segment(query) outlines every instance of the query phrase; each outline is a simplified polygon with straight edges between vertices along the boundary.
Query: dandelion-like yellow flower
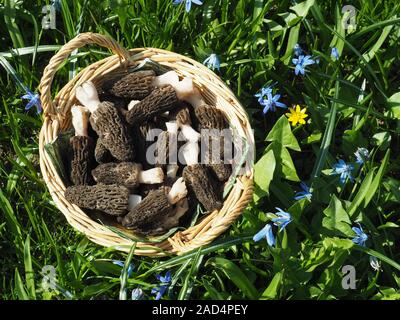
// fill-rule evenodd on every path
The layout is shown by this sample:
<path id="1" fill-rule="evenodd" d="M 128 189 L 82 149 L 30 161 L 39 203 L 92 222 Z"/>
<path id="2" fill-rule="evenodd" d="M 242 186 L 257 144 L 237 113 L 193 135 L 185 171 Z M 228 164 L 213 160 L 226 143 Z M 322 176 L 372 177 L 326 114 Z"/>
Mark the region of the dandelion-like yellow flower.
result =
<path id="1" fill-rule="evenodd" d="M 298 123 L 301 124 L 305 124 L 306 122 L 307 121 L 303 120 L 309 116 L 306 114 L 307 109 L 305 108 L 301 109 L 299 105 L 294 106 L 296 107 L 290 108 L 289 109 L 290 113 L 286 113 L 286 115 L 288 118 L 289 122 L 294 126 Z"/>

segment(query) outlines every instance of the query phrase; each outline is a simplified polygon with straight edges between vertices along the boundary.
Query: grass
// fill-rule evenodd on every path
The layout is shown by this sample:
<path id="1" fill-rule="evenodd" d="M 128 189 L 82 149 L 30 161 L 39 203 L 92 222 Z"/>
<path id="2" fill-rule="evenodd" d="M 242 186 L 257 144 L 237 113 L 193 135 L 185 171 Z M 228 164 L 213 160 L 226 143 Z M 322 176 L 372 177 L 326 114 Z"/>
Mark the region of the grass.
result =
<path id="1" fill-rule="evenodd" d="M 90 0 L 61 1 L 61 11 L 57 12 L 55 30 L 41 30 L 42 9 L 49 1 L 24 1 L 6 0 L 0 6 L 1 62 L 0 91 L 0 249 L 1 299 L 130 299 L 130 291 L 139 286 L 147 299 L 154 299 L 151 289 L 159 285 L 156 275 L 171 271 L 172 278 L 164 299 L 399 299 L 400 273 L 399 259 L 400 147 L 400 85 L 399 68 L 400 4 L 396 1 L 354 1 L 357 27 L 353 32 L 343 29 L 341 8 L 348 3 L 338 1 L 306 1 L 293 6 L 292 1 L 252 0 L 205 0 L 202 6 L 193 5 L 189 14 L 185 12 L 184 5 L 172 6 L 172 0 L 146 1 L 111 0 L 102 2 Z M 217 53 L 221 59 L 220 77 L 231 87 L 249 114 L 256 140 L 255 199 L 229 230 L 212 244 L 181 257 L 154 259 L 128 255 L 95 245 L 70 227 L 53 202 L 41 176 L 38 159 L 38 136 L 42 119 L 34 110 L 24 111 L 23 86 L 36 90 L 44 68 L 57 49 L 80 32 L 89 31 L 110 35 L 127 48 L 150 46 L 171 50 L 203 61 L 210 53 Z M 274 89 L 282 95 L 281 101 L 289 106 L 297 104 L 307 108 L 308 123 L 300 126 L 290 126 L 281 108 L 264 116 L 254 95 L 262 86 L 275 84 Z M 53 86 L 54 94 L 79 70 L 109 54 L 96 47 L 82 48 L 58 71 Z M 277 206 L 292 214 L 293 220 L 280 234 L 275 231 L 277 245 L 271 248 L 265 240 L 255 243 L 251 237 L 270 220 Z M 357 147 L 366 147 L 370 152 L 370 160 L 354 170 L 355 180 L 341 185 L 336 175 L 331 175 L 332 167 L 339 159 L 354 163 Z M 319 58 L 319 64 L 308 66 L 306 76 L 294 76 L 293 47 L 297 42 L 306 53 Z M 342 289 L 344 265 L 353 265 L 356 271 L 357 285 L 355 290 Z M 42 290 L 43 266 L 55 266 L 56 290 Z M 361 224 L 369 238 L 364 248 L 350 241 L 355 235 L 351 227 Z M 301 180 L 312 186 L 312 199 L 293 200 Z M 369 255 L 377 257 L 382 270 L 375 270 L 370 266 Z M 340 59 L 334 62 L 330 55 L 332 46 L 339 49 Z M 129 262 L 135 264 L 131 277 L 127 276 Z M 126 261 L 124 269 L 114 264 L 113 260 Z M 360 89 L 365 78 L 366 91 Z"/>

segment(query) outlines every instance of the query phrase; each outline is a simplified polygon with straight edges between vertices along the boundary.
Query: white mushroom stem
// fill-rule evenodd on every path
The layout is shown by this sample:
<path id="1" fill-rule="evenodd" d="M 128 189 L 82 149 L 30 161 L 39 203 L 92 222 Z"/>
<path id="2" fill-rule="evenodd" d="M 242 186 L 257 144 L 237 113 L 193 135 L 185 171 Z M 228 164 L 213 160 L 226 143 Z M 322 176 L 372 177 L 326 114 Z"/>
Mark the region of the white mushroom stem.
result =
<path id="1" fill-rule="evenodd" d="M 190 96 L 194 94 L 194 87 L 192 78 L 186 77 L 178 83 L 177 84 L 174 88 L 176 92 L 178 99 L 186 101 Z"/>
<path id="2" fill-rule="evenodd" d="M 154 87 L 162 87 L 168 85 L 170 85 L 174 87 L 175 88 L 179 82 L 179 78 L 178 74 L 174 71 L 169 71 L 155 78 L 152 83 Z"/>
<path id="3" fill-rule="evenodd" d="M 129 103 L 127 108 L 129 109 L 127 110 L 131 110 L 136 104 L 140 102 L 140 100 L 131 100 L 133 101 L 129 101 L 131 102 Z"/>
<path id="4" fill-rule="evenodd" d="M 172 122 L 167 122 L 165 123 L 167 130 L 170 134 L 177 134 L 178 128 L 178 124 L 174 121 L 170 121 Z"/>
<path id="5" fill-rule="evenodd" d="M 200 133 L 195 130 L 188 124 L 182 124 L 180 125 L 181 131 L 186 140 L 193 142 L 197 142 L 200 138 Z"/>
<path id="6" fill-rule="evenodd" d="M 187 189 L 184 181 L 182 177 L 181 177 L 174 183 L 170 191 L 167 196 L 168 200 L 170 204 L 174 204 L 185 197 L 186 197 L 187 193 Z"/>
<path id="7" fill-rule="evenodd" d="M 189 141 L 183 146 L 182 147 L 182 154 L 185 161 L 186 165 L 193 165 L 198 163 L 198 161 L 199 147 L 197 142 L 193 142 Z"/>
<path id="8" fill-rule="evenodd" d="M 174 217 L 177 219 L 181 218 L 184 214 L 188 211 L 189 207 L 188 199 L 186 198 L 184 198 L 177 202 L 176 207 L 176 213 Z"/>
<path id="9" fill-rule="evenodd" d="M 176 178 L 177 170 L 178 172 L 179 166 L 176 164 L 170 164 L 168 165 L 167 166 L 167 177 L 172 178 Z"/>
<path id="10" fill-rule="evenodd" d="M 149 184 L 153 184 L 162 183 L 164 180 L 164 173 L 162 169 L 163 168 L 156 167 L 158 168 L 154 168 L 147 170 L 145 170 L 140 172 L 138 177 L 139 183 Z"/>
<path id="11" fill-rule="evenodd" d="M 142 196 L 134 194 L 130 194 L 129 196 L 128 203 L 128 210 L 130 211 L 139 204 L 142 200 Z"/>
<path id="12" fill-rule="evenodd" d="M 77 99 L 86 107 L 88 108 L 91 113 L 93 113 L 97 109 L 100 102 L 96 88 L 92 82 L 91 81 L 87 81 L 82 84 L 76 88 L 75 94 Z"/>
<path id="13" fill-rule="evenodd" d="M 165 222 L 165 226 L 166 228 L 170 228 L 175 226 L 179 223 L 179 219 L 187 212 L 189 208 L 189 204 L 187 198 L 184 198 L 177 202 L 174 215 L 167 218 Z"/>
<path id="14" fill-rule="evenodd" d="M 75 136 L 88 136 L 88 121 L 89 117 L 88 110 L 85 108 L 81 106 L 74 105 L 71 109 L 72 119 L 72 124 L 75 130 Z"/>

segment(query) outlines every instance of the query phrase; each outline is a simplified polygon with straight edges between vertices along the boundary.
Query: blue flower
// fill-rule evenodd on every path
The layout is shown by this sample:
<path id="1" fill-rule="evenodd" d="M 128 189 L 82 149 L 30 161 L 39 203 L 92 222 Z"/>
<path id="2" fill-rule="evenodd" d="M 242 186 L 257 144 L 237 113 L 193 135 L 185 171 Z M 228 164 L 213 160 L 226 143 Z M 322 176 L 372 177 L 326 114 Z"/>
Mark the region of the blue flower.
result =
<path id="1" fill-rule="evenodd" d="M 356 159 L 356 163 L 361 165 L 365 163 L 369 158 L 369 151 L 365 148 L 358 148 L 356 152 L 355 153 Z"/>
<path id="2" fill-rule="evenodd" d="M 140 287 L 136 287 L 138 288 L 133 289 L 131 295 L 131 300 L 140 300 L 142 299 L 144 295 L 143 291 Z"/>
<path id="3" fill-rule="evenodd" d="M 220 63 L 219 59 L 217 55 L 213 53 L 209 57 L 204 60 L 203 64 L 204 64 L 209 68 L 213 70 L 216 69 L 220 70 Z"/>
<path id="4" fill-rule="evenodd" d="M 297 42 L 293 48 L 294 52 L 294 55 L 298 57 L 299 56 L 302 54 L 302 50 L 299 44 Z"/>
<path id="5" fill-rule="evenodd" d="M 335 59 L 333 60 L 338 60 L 339 58 L 339 52 L 337 48 L 335 47 L 334 46 L 331 50 L 331 56 Z"/>
<path id="6" fill-rule="evenodd" d="M 192 2 L 197 5 L 202 5 L 203 3 L 202 1 L 198 0 L 174 0 L 173 3 L 175 5 L 179 4 L 183 2 L 185 2 L 185 6 L 186 12 L 189 12 L 191 10 Z"/>
<path id="7" fill-rule="evenodd" d="M 38 93 L 33 93 L 28 90 L 26 94 L 21 97 L 21 99 L 29 100 L 25 108 L 25 110 L 29 110 L 30 109 L 35 105 L 37 110 L 38 115 L 40 112 L 41 114 L 42 108 L 39 95 Z"/>
<path id="8" fill-rule="evenodd" d="M 303 76 L 304 75 L 306 70 L 305 69 L 306 66 L 314 64 L 315 62 L 311 57 L 310 55 L 305 55 L 307 56 L 301 55 L 297 58 L 292 59 L 293 64 L 295 64 L 295 73 L 297 76 L 300 72 Z"/>
<path id="9" fill-rule="evenodd" d="M 352 239 L 353 243 L 357 244 L 361 246 L 365 247 L 365 243 L 368 239 L 368 238 L 367 234 L 365 234 L 360 224 L 359 225 L 358 223 L 359 227 L 352 227 L 352 229 L 356 234 L 356 236 Z"/>
<path id="10" fill-rule="evenodd" d="M 298 200 L 302 199 L 307 198 L 310 202 L 312 197 L 312 192 L 311 192 L 309 187 L 303 182 L 301 182 L 300 185 L 303 191 L 299 192 L 296 193 L 294 199 L 297 200 Z"/>
<path id="11" fill-rule="evenodd" d="M 345 164 L 347 163 L 341 159 L 337 162 L 339 163 L 334 164 L 332 174 L 335 174 L 340 175 L 340 180 L 343 185 L 346 181 L 348 179 L 351 181 L 353 181 L 352 172 L 354 169 L 353 165 L 349 164 Z"/>
<path id="12" fill-rule="evenodd" d="M 290 213 L 284 211 L 280 208 L 278 207 L 274 208 L 278 210 L 279 211 L 274 214 L 278 217 L 271 219 L 274 223 L 274 225 L 279 227 L 279 232 L 285 229 L 288 224 L 292 221 L 292 217 L 291 217 Z"/>
<path id="13" fill-rule="evenodd" d="M 128 267 L 127 274 L 127 275 L 129 279 L 135 267 L 133 263 L 131 263 Z M 112 260 L 112 263 L 121 267 L 122 269 L 124 266 L 124 262 L 120 260 Z"/>
<path id="14" fill-rule="evenodd" d="M 266 239 L 269 246 L 274 246 L 276 241 L 273 233 L 271 224 L 266 224 L 264 228 L 261 229 L 258 233 L 253 236 L 253 240 L 256 242 L 257 242 L 264 238 Z"/>
<path id="15" fill-rule="evenodd" d="M 268 94 L 272 94 L 272 88 L 271 86 L 261 87 L 261 92 L 258 93 L 254 95 L 254 96 L 258 98 L 258 102 L 262 105 L 264 105 L 264 101 L 265 101 Z"/>
<path id="16" fill-rule="evenodd" d="M 267 93 L 267 99 L 263 98 L 259 98 L 259 100 L 260 104 L 264 106 L 263 113 L 265 114 L 269 111 L 276 111 L 276 107 L 282 108 L 286 108 L 288 107 L 284 104 L 278 101 L 280 99 L 281 95 L 279 94 L 277 94 L 273 96 L 272 95 L 271 93 Z"/>
<path id="17" fill-rule="evenodd" d="M 171 281 L 171 272 L 169 271 L 168 270 L 165 276 L 166 277 L 159 275 L 156 276 L 157 278 L 161 283 L 159 287 L 153 288 L 151 292 L 152 294 L 156 294 L 156 300 L 160 300 L 161 298 L 164 294 L 167 289 L 169 284 Z"/>

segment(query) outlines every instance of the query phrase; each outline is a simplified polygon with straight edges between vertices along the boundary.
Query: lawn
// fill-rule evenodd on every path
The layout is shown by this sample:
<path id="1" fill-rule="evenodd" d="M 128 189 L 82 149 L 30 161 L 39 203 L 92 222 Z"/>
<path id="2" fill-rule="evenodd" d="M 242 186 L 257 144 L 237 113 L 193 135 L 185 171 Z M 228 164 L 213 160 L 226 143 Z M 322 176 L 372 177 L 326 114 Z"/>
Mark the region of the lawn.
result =
<path id="1" fill-rule="evenodd" d="M 400 3 L 396 1 L 350 1 L 352 15 L 341 11 L 348 3 L 342 1 L 206 0 L 200 5 L 193 1 L 189 12 L 185 1 L 175 5 L 173 0 L 93 0 L 27 1 L 5 0 L 0 5 L 0 252 L 0 299 L 156 299 L 188 299 L 400 299 L 400 273 L 400 72 Z M 256 147 L 254 170 L 255 190 L 253 199 L 238 220 L 213 243 L 185 255 L 160 258 L 141 257 L 98 246 L 71 227 L 55 205 L 43 180 L 39 166 L 38 137 L 42 124 L 42 115 L 34 105 L 26 110 L 29 100 L 20 98 L 29 93 L 36 93 L 44 69 L 57 49 L 82 32 L 95 32 L 111 36 L 126 48 L 152 47 L 170 50 L 202 62 L 215 53 L 221 63 L 214 71 L 233 91 L 247 111 L 254 132 Z M 65 62 L 53 81 L 53 95 L 83 68 L 111 54 L 108 50 L 90 46 L 81 49 Z M 55 12 L 55 29 L 42 29 L 42 8 L 49 4 Z"/>

